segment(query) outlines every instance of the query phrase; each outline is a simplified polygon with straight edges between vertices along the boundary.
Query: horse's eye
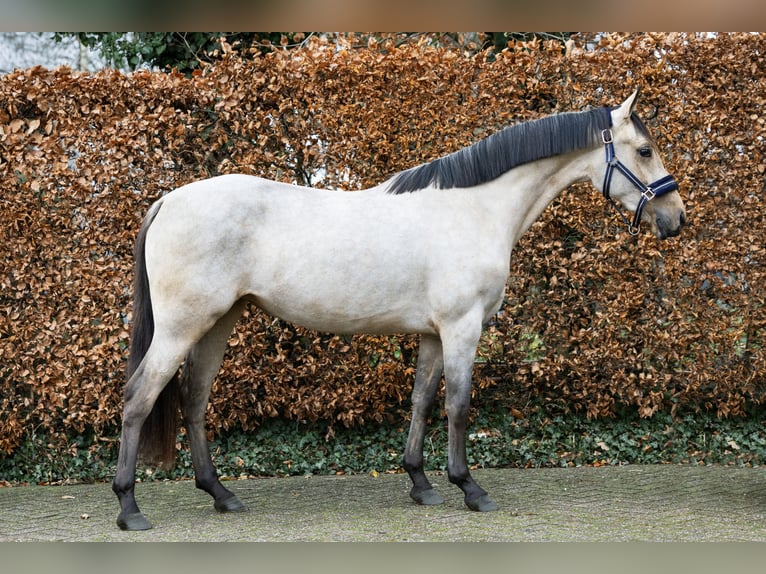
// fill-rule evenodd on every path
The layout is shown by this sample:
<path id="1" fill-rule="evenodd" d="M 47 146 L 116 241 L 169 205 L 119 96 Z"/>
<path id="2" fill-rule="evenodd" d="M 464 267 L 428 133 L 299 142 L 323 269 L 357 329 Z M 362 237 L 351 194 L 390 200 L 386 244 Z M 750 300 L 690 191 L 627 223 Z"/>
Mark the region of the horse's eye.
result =
<path id="1" fill-rule="evenodd" d="M 650 147 L 648 146 L 644 146 L 640 148 L 639 147 L 638 152 L 642 157 L 647 158 L 652 156 L 652 151 Z"/>

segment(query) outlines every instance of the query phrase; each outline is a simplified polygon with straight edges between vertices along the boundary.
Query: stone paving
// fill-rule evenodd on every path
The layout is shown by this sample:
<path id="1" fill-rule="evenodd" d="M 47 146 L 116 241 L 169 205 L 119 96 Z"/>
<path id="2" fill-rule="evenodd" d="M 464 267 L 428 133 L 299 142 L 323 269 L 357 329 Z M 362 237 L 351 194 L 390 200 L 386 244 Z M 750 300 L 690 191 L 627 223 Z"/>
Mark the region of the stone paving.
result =
<path id="1" fill-rule="evenodd" d="M 685 541 L 766 541 L 766 468 L 747 468 L 662 465 L 560 469 L 490 469 L 474 471 L 474 476 L 501 506 L 498 512 L 480 514 L 465 509 L 460 491 L 448 483 L 445 473 L 431 473 L 434 485 L 446 500 L 442 506 L 421 507 L 409 501 L 409 477 L 399 474 L 297 477 L 241 480 L 226 483 L 249 506 L 247 513 L 219 514 L 213 510 L 212 500 L 190 481 L 138 483 L 137 500 L 155 528 L 142 532 L 120 532 L 115 523 L 119 505 L 108 484 L 0 488 L 0 541 Z"/>

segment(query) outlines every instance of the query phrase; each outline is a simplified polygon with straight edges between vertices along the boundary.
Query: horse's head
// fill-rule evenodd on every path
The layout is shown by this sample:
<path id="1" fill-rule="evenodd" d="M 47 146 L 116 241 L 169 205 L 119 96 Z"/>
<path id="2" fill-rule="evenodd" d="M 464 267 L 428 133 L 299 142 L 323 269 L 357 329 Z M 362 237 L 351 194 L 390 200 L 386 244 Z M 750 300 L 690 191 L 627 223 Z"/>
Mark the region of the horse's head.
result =
<path id="1" fill-rule="evenodd" d="M 602 139 L 606 153 L 606 163 L 602 158 L 599 169 L 594 170 L 597 176 L 591 180 L 611 202 L 617 201 L 635 214 L 628 226 L 631 233 L 636 234 L 642 221 L 648 224 L 656 237 L 663 239 L 678 235 L 686 220 L 685 208 L 678 191 L 678 187 L 674 179 L 664 167 L 658 147 L 643 123 L 634 112 L 638 90 L 620 105 L 611 110 L 612 128 L 602 132 Z"/>

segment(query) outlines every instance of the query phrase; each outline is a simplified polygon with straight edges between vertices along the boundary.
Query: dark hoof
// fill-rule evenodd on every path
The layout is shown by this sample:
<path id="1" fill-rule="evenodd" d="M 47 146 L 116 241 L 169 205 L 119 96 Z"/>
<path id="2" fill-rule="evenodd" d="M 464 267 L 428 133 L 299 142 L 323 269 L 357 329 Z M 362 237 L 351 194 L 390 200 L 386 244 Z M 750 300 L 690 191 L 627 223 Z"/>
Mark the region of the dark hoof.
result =
<path id="1" fill-rule="evenodd" d="M 128 531 L 138 531 L 151 529 L 152 525 L 141 512 L 124 515 L 120 514 L 117 520 L 117 524 L 120 529 Z"/>
<path id="2" fill-rule="evenodd" d="M 422 505 L 435 505 L 442 504 L 444 501 L 440 495 L 432 488 L 422 491 L 411 491 L 410 494 L 411 498 L 416 502 Z"/>
<path id="3" fill-rule="evenodd" d="M 247 510 L 246 507 L 236 495 L 233 495 L 219 502 L 215 502 L 214 505 L 215 509 L 219 512 L 225 513 L 226 512 L 242 512 Z"/>
<path id="4" fill-rule="evenodd" d="M 490 498 L 488 494 L 484 494 L 480 496 L 471 500 L 466 500 L 466 505 L 472 510 L 482 512 L 497 511 L 499 508 L 497 504 Z"/>

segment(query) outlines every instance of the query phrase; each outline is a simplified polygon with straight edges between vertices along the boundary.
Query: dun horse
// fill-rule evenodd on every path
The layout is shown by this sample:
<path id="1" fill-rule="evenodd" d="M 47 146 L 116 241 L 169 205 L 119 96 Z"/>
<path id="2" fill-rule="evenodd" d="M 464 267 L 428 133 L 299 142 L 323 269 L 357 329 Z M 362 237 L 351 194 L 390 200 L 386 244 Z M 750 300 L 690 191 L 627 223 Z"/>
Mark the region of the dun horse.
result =
<path id="1" fill-rule="evenodd" d="M 443 502 L 423 472 L 423 447 L 426 423 L 442 374 L 445 378 L 448 425 L 448 478 L 463 491 L 466 506 L 477 511 L 495 511 L 497 504 L 473 479 L 467 466 L 465 438 L 474 356 L 484 323 L 501 307 L 513 246 L 552 200 L 573 182 L 589 181 L 613 203 L 635 213 L 631 221 L 622 215 L 634 235 L 643 221 L 660 240 L 677 235 L 686 221 L 676 182 L 664 167 L 656 144 L 634 111 L 636 92 L 619 106 L 557 114 L 510 127 L 455 153 L 398 174 L 374 188 L 352 193 L 309 189 L 242 175 L 226 175 L 186 185 L 159 199 L 148 212 L 137 237 L 133 327 L 118 465 L 112 486 L 122 508 L 116 523 L 125 530 L 152 528 L 133 496 L 139 443 L 166 461 L 173 461 L 178 403 L 167 399 L 180 393 L 180 405 L 190 444 L 197 486 L 211 495 L 219 512 L 244 510 L 243 502 L 220 483 L 207 444 L 204 418 L 212 382 L 220 366 L 228 338 L 247 301 L 273 315 L 312 329 L 333 333 L 420 334 L 420 345 L 412 398 L 412 419 L 402 463 L 414 483 L 410 495 L 420 505 Z"/>

